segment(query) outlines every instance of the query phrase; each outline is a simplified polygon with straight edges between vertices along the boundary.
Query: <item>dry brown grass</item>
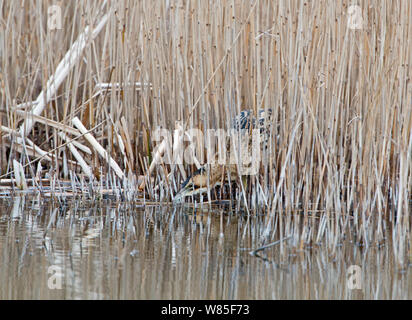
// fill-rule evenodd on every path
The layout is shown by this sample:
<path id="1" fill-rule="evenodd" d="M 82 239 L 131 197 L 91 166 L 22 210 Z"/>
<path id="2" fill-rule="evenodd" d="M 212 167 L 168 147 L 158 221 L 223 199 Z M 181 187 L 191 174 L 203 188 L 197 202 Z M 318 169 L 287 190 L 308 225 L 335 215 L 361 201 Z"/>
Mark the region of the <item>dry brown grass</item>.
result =
<path id="1" fill-rule="evenodd" d="M 72 127 L 72 118 L 77 116 L 116 161 L 127 175 L 146 176 L 146 196 L 168 201 L 178 187 L 183 175 L 194 169 L 190 165 L 178 170 L 167 165 L 155 167 L 153 182 L 148 180 L 147 169 L 153 155 L 154 144 L 149 137 L 158 126 L 174 130 L 176 121 L 182 121 L 185 128 L 227 128 L 231 118 L 242 109 L 272 108 L 279 128 L 273 130 L 271 148 L 262 162 L 260 175 L 252 179 L 247 200 L 249 209 L 265 204 L 267 211 L 267 232 L 298 227 L 290 218 L 295 209 L 304 209 L 301 243 L 322 239 L 325 230 L 331 230 L 331 243 L 345 233 L 346 218 L 333 213 L 338 212 L 356 219 L 359 238 L 366 242 L 387 237 L 404 240 L 394 242 L 402 264 L 409 243 L 410 209 L 410 193 L 412 186 L 412 86 L 410 81 L 412 61 L 412 4 L 409 0 L 388 1 L 358 1 L 364 22 L 362 30 L 348 29 L 348 7 L 351 1 L 168 1 L 111 1 L 100 11 L 102 1 L 67 2 L 62 5 L 63 29 L 51 31 L 47 29 L 47 9 L 55 1 L 35 1 L 0 1 L 1 20 L 0 43 L 0 125 L 16 130 L 30 114 L 30 106 L 16 106 L 36 99 L 68 49 L 89 23 L 97 24 L 103 14 L 110 11 L 108 23 L 96 39 L 87 45 L 81 58 L 63 82 L 55 98 L 46 107 L 40 116 Z M 0 176 L 12 171 L 12 159 L 17 159 L 24 167 L 27 176 L 35 176 L 36 170 L 42 178 L 47 170 L 54 179 L 78 179 L 80 171 L 73 158 L 58 134 L 60 129 L 44 121 L 36 123 L 28 136 L 43 151 L 53 150 L 50 161 L 42 160 L 44 171 L 37 171 L 36 157 L 30 156 L 30 145 L 16 143 L 15 135 L 0 129 Z M 83 154 L 86 162 L 94 168 L 97 178 L 117 184 L 106 162 L 93 149 L 93 155 Z M 139 88 L 128 86 L 96 95 L 95 85 L 102 82 L 121 83 L 150 83 Z M 317 234 L 313 231 L 309 211 L 318 209 L 325 211 Z M 367 229 L 372 215 L 379 217 L 375 230 Z M 287 218 L 278 220 L 275 212 L 280 212 Z M 86 145 L 83 136 L 77 140 Z M 273 143 L 278 134 L 279 144 Z"/>

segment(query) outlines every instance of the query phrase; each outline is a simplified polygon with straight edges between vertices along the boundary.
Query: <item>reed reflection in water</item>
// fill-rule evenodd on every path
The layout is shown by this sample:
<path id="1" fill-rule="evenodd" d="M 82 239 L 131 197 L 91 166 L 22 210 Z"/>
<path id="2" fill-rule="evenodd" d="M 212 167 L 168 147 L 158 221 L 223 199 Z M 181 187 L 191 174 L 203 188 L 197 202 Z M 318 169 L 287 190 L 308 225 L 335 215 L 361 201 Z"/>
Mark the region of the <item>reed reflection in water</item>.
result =
<path id="1" fill-rule="evenodd" d="M 50 202 L 36 198 L 17 197 L 13 199 L 0 199 L 0 299 L 376 299 L 411 299 L 411 278 L 409 269 L 402 273 L 397 271 L 393 263 L 391 246 L 388 242 L 380 246 L 360 247 L 347 240 L 340 242 L 332 255 L 327 242 L 298 250 L 288 241 L 260 252 L 260 257 L 250 255 L 249 251 L 260 246 L 260 237 L 264 228 L 264 217 L 260 215 L 247 215 L 220 208 L 198 209 L 178 207 L 142 206 L 135 203 L 123 203 L 104 201 L 95 203 L 79 200 Z M 349 289 L 348 284 L 348 270 L 351 265 L 358 265 L 361 269 L 361 289 Z"/>

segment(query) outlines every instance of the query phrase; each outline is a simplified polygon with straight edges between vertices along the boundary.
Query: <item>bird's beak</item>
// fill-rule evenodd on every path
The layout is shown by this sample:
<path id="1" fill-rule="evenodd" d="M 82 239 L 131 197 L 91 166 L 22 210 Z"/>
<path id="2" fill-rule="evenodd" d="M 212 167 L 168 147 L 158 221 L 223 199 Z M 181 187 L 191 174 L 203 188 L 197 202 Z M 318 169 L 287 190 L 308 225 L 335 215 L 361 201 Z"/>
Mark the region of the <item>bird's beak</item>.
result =
<path id="1" fill-rule="evenodd" d="M 196 195 L 207 191 L 207 187 L 199 188 L 194 188 L 194 185 L 191 183 L 187 183 L 187 184 L 183 186 L 181 190 L 176 194 L 172 202 L 176 204 L 183 203 L 185 198 L 188 197 Z"/>
<path id="2" fill-rule="evenodd" d="M 193 185 L 191 184 L 186 184 L 175 196 L 173 199 L 173 203 L 182 203 L 186 197 L 191 195 L 191 193 L 193 190 Z"/>

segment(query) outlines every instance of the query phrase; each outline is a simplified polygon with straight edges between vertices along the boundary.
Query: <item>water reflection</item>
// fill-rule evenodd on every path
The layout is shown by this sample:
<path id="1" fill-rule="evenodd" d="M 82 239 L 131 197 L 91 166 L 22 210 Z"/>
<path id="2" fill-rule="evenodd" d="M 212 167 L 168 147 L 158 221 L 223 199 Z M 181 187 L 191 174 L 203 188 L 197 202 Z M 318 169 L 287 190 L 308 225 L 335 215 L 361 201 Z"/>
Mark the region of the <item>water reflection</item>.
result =
<path id="1" fill-rule="evenodd" d="M 260 237 L 264 228 L 264 217 L 239 214 L 220 208 L 200 210 L 110 202 L 91 203 L 86 201 L 50 202 L 40 198 L 17 197 L 13 199 L 0 199 L 0 299 L 376 299 L 409 299 L 411 288 L 410 272 L 399 273 L 393 264 L 391 245 L 371 246 L 367 249 L 353 245 L 349 238 L 341 243 L 332 254 L 327 243 L 298 250 L 288 241 L 260 252 L 260 257 L 250 256 L 249 251 L 260 246 Z M 360 267 L 359 289 L 349 289 L 348 282 L 358 280 L 347 273 L 352 264 Z"/>

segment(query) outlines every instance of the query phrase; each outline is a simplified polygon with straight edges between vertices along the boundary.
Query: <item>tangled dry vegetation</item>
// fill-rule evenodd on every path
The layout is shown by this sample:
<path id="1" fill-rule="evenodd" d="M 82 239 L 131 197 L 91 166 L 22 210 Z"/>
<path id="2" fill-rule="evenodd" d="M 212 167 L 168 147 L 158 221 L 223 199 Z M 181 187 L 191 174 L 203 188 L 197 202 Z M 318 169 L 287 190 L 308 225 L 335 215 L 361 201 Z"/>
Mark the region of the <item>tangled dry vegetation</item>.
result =
<path id="1" fill-rule="evenodd" d="M 406 0 L 390 1 L 359 1 L 361 24 L 355 28 L 349 27 L 351 1 L 267 1 L 263 0 L 177 1 L 71 1 L 52 8 L 54 1 L 19 1 L 0 1 L 1 20 L 0 43 L 0 184 L 2 193 L 18 188 L 54 193 L 80 194 L 112 192 L 149 200 L 169 201 L 178 190 L 183 179 L 196 169 L 196 165 L 151 165 L 160 154 L 153 139 L 153 131 L 160 127 L 171 130 L 193 128 L 228 128 L 232 117 L 242 109 L 272 108 L 274 117 L 269 151 L 263 154 L 259 174 L 250 178 L 247 195 L 243 199 L 249 209 L 264 206 L 267 210 L 267 233 L 275 230 L 284 223 L 292 228 L 300 226 L 302 241 L 319 240 L 326 230 L 332 231 L 353 222 L 362 242 L 386 238 L 399 239 L 397 251 L 406 252 L 409 245 L 410 193 L 412 186 L 412 86 L 410 82 L 412 61 L 412 3 Z M 286 218 L 297 210 L 304 211 L 300 223 L 279 221 L 277 211 Z M 322 211 L 314 230 L 311 220 L 317 209 Z M 61 27 L 54 19 L 61 13 Z M 54 21 L 60 29 L 50 28 Z"/>

